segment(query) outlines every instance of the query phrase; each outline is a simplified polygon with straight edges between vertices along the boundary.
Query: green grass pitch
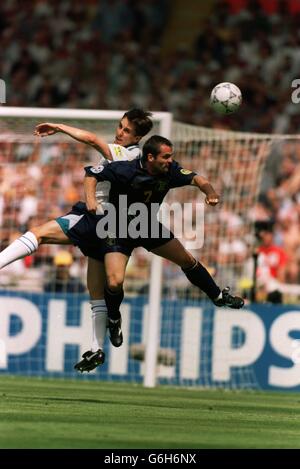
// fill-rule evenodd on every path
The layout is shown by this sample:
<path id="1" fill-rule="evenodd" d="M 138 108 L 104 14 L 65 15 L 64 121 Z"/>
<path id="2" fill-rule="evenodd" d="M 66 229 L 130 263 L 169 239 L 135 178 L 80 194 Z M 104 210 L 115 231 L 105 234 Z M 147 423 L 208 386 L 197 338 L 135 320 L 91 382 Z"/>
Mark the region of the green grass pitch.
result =
<path id="1" fill-rule="evenodd" d="M 300 448 L 300 395 L 292 393 L 210 390 L 163 387 L 148 390 L 140 385 L 101 382 L 75 381 L 4 376 L 0 376 L 0 448 L 41 448 L 45 449 L 106 448 L 122 449 L 129 448 L 140 449 L 163 448 L 167 449 L 208 448 Z"/>

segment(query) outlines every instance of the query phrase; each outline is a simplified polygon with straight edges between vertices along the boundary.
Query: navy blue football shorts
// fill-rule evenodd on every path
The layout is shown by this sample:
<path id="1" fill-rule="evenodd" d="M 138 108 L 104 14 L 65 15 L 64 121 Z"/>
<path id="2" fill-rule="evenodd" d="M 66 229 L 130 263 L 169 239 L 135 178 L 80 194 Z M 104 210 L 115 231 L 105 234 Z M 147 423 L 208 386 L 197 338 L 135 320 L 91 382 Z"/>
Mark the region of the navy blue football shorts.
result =
<path id="1" fill-rule="evenodd" d="M 62 230 L 74 245 L 78 247 L 85 256 L 93 258 L 102 262 L 106 253 L 115 252 L 119 252 L 124 254 L 129 257 L 135 247 L 142 247 L 149 251 L 159 247 L 174 239 L 173 233 L 169 231 L 159 222 L 160 228 L 159 232 L 164 234 L 156 238 L 129 238 L 107 237 L 102 239 L 97 236 L 97 224 L 104 215 L 98 215 L 92 214 L 86 209 L 86 204 L 78 201 L 66 215 L 56 218 L 56 221 L 60 226 Z"/>
<path id="2" fill-rule="evenodd" d="M 66 215 L 56 218 L 56 221 L 60 226 L 62 230 L 74 245 L 78 247 L 84 255 L 98 260 L 103 261 L 104 257 L 103 243 L 101 239 L 97 236 L 96 229 L 98 221 L 101 219 L 102 215 L 91 214 L 86 208 L 86 204 L 78 201 Z"/>
<path id="3" fill-rule="evenodd" d="M 173 233 L 169 232 L 169 238 L 163 237 L 153 239 L 143 238 L 140 237 L 136 239 L 128 238 L 107 238 L 103 240 L 104 244 L 102 250 L 103 248 L 105 254 L 112 252 L 120 252 L 130 257 L 133 250 L 138 247 L 142 247 L 149 251 L 153 251 L 152 250 L 162 246 L 174 238 Z"/>

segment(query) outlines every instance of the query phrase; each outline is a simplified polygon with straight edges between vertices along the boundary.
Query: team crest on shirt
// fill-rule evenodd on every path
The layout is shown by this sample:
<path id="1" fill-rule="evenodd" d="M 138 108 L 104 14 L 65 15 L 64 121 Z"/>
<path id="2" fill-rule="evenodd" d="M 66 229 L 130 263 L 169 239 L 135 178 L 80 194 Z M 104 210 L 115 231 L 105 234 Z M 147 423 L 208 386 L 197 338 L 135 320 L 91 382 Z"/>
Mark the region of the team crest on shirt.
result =
<path id="1" fill-rule="evenodd" d="M 103 165 L 100 165 L 96 167 L 93 167 L 90 169 L 91 171 L 92 172 L 96 174 L 97 174 L 103 171 L 104 167 Z"/>
<path id="2" fill-rule="evenodd" d="M 116 157 L 120 157 L 122 152 L 120 146 L 116 146 L 115 145 L 114 150 Z"/>
<path id="3" fill-rule="evenodd" d="M 187 175 L 192 173 L 192 171 L 187 169 L 181 169 L 180 171 L 183 175 Z"/>

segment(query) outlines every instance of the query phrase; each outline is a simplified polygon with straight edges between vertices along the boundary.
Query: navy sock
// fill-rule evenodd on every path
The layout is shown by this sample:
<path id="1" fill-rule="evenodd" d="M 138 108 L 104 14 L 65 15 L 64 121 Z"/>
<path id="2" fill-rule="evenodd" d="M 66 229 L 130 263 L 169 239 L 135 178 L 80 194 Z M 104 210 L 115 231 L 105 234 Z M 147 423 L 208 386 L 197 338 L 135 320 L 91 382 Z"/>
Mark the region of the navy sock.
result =
<path id="1" fill-rule="evenodd" d="M 107 288 L 105 288 L 104 291 L 104 296 L 107 308 L 108 314 L 108 318 L 112 320 L 116 320 L 120 319 L 121 315 L 120 314 L 119 309 L 124 297 L 124 292 L 123 288 L 119 291 L 115 293 L 111 291 Z"/>
<path id="2" fill-rule="evenodd" d="M 206 293 L 208 297 L 212 300 L 216 299 L 219 295 L 221 291 L 209 273 L 206 269 L 200 262 L 196 262 L 194 266 L 186 269 L 182 269 L 189 281 L 194 285 L 200 288 L 204 292 Z"/>

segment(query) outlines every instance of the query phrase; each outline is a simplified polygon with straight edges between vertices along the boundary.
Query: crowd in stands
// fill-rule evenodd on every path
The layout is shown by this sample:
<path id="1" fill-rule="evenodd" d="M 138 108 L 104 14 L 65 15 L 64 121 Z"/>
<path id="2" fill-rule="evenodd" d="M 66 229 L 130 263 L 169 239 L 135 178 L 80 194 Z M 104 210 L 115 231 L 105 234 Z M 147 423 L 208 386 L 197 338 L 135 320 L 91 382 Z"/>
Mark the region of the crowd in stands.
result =
<path id="1" fill-rule="evenodd" d="M 0 7 L 1 45 L 1 76 L 7 83 L 7 101 L 10 106 L 26 106 L 59 107 L 110 109 L 126 109 L 136 106 L 156 110 L 173 112 L 175 119 L 197 125 L 222 125 L 241 130 L 294 133 L 298 131 L 300 117 L 298 107 L 291 103 L 291 83 L 298 73 L 300 61 L 300 35 L 299 30 L 300 12 L 289 10 L 290 0 L 278 0 L 276 11 L 267 13 L 262 9 L 260 0 L 247 0 L 244 8 L 233 13 L 230 0 L 216 0 L 213 10 L 199 27 L 199 32 L 191 48 L 179 44 L 166 54 L 162 46 L 172 12 L 172 3 L 168 0 L 146 0 L 142 2 L 131 0 L 88 0 L 83 3 L 79 1 L 41 0 L 25 2 L 21 9 L 17 0 L 3 0 Z M 243 90 L 244 103 L 239 113 L 230 119 L 220 119 L 210 110 L 208 97 L 213 86 L 221 81 L 233 81 Z"/>
<path id="2" fill-rule="evenodd" d="M 83 200 L 83 168 L 86 163 L 93 161 L 90 148 L 84 144 L 68 142 L 41 144 L 39 137 L 34 138 L 29 134 L 27 143 L 21 143 L 17 141 L 9 143 L 4 142 L 0 143 L 1 164 L 0 169 L 0 238 L 1 250 L 22 234 L 33 227 L 38 226 L 69 211 L 72 205 L 79 200 Z M 41 245 L 35 255 L 16 262 L 4 268 L 0 273 L 0 283 L 27 289 L 40 291 L 43 286 L 43 280 L 49 282 L 49 275 L 56 276 L 56 264 L 53 259 L 59 249 L 56 245 Z M 75 247 L 66 247 L 66 252 L 72 253 L 74 262 L 70 270 L 72 274 L 78 277 L 85 278 L 86 267 L 84 259 Z"/>
<path id="3" fill-rule="evenodd" d="M 239 3 L 228 0 L 216 0 L 214 8 L 204 24 L 199 24 L 199 32 L 191 48 L 179 46 L 166 54 L 161 46 L 171 15 L 172 3 L 168 0 L 124 0 L 48 1 L 40 0 L 25 2 L 21 9 L 17 0 L 3 0 L 0 7 L 1 47 L 1 76 L 7 84 L 7 105 L 20 106 L 107 109 L 127 109 L 136 106 L 155 111 L 171 111 L 176 120 L 196 125 L 244 131 L 271 133 L 298 133 L 300 121 L 300 105 L 292 102 L 292 81 L 297 78 L 300 68 L 300 12 L 292 9 L 293 1 L 272 0 L 274 8 L 267 12 L 263 8 L 266 3 L 255 0 L 241 1 L 242 8 L 232 8 Z M 82 198 L 82 165 L 90 156 L 83 144 L 53 145 L 51 158 L 41 157 L 40 145 L 11 147 L 0 143 L 0 163 L 5 162 L 4 154 L 18 155 L 18 166 L 0 165 L 0 205 L 1 249 L 22 231 L 68 211 L 73 202 Z M 300 283 L 300 145 L 292 141 L 272 148 L 262 180 L 259 200 L 252 212 L 253 219 L 260 222 L 269 221 L 272 228 L 272 243 L 284 250 L 284 256 L 280 258 L 280 269 L 271 267 L 272 275 L 279 275 L 282 283 Z M 242 89 L 244 101 L 239 112 L 229 117 L 220 117 L 211 110 L 208 97 L 213 86 L 222 81 L 232 81 Z M 228 232 L 228 245 L 223 245 L 218 260 L 222 263 L 231 249 L 236 249 L 235 256 L 252 257 L 240 237 Z M 33 260 L 22 261 L 18 268 L 30 267 L 32 261 L 37 268 L 48 257 L 50 267 L 54 253 L 52 246 L 42 246 Z M 73 248 L 68 248 L 75 260 L 74 275 L 82 276 L 85 265 Z M 137 256 L 138 261 L 146 273 L 145 263 L 142 258 Z M 273 254 L 265 262 L 279 262 Z M 173 274 L 170 268 L 167 273 L 172 280 Z"/>

